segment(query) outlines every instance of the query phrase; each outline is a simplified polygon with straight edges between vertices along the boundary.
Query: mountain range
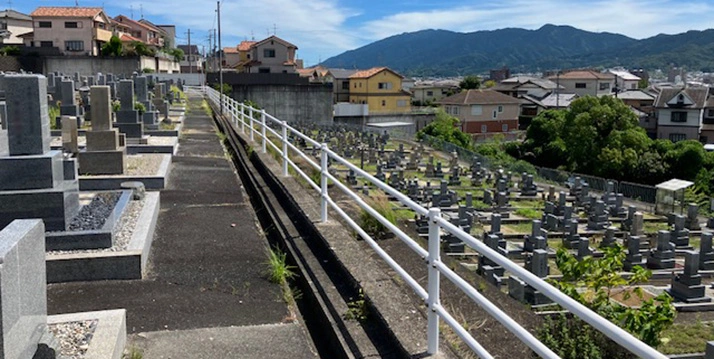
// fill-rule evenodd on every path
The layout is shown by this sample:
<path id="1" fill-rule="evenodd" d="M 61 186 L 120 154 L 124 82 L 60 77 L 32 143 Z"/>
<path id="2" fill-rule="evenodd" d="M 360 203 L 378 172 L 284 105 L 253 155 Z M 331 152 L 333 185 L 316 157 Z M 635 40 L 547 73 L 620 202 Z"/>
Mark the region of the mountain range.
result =
<path id="1" fill-rule="evenodd" d="M 536 30 L 513 28 L 465 33 L 442 30 L 424 30 L 392 36 L 330 58 L 323 62 L 321 66 L 364 69 L 379 66 L 387 66 L 403 74 L 413 76 L 450 76 L 476 74 L 507 66 L 513 73 L 588 67 L 605 67 L 622 66 L 628 68 L 642 68 L 647 70 L 664 69 L 673 66 L 714 73 L 714 29 L 687 32 L 673 35 L 662 34 L 640 40 L 617 34 L 604 32 L 598 33 L 581 30 L 573 27 L 547 24 Z"/>

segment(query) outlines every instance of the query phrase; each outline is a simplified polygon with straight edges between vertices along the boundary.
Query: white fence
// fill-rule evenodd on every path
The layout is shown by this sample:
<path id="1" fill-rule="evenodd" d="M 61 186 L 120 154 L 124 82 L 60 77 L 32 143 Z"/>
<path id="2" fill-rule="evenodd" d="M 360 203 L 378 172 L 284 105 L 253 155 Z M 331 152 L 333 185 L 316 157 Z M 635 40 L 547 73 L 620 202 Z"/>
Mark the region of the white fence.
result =
<path id="1" fill-rule="evenodd" d="M 321 205 L 320 211 L 321 221 L 327 221 L 329 207 L 348 224 L 426 303 L 428 310 L 427 338 L 429 354 L 436 354 L 439 349 L 439 321 L 443 320 L 479 358 L 493 358 L 459 322 L 440 303 L 440 281 L 442 276 L 450 281 L 542 358 L 560 358 L 529 332 L 481 294 L 469 283 L 452 270 L 440 258 L 440 239 L 442 230 L 451 233 L 480 254 L 490 259 L 605 335 L 639 357 L 664 359 L 668 357 L 639 340 L 629 333 L 563 293 L 553 286 L 489 247 L 442 217 L 439 208 L 425 208 L 400 192 L 375 178 L 328 148 L 327 144 L 318 142 L 264 111 L 249 107 L 207 87 L 193 87 L 186 91 L 203 94 L 223 111 L 223 115 L 231 120 L 235 130 L 248 134 L 251 141 L 260 141 L 262 153 L 266 153 L 269 145 L 278 152 L 282 160 L 282 176 L 288 176 L 290 167 L 316 191 L 320 193 Z M 328 159 L 344 165 L 415 212 L 428 218 L 429 227 L 428 248 L 424 249 L 414 240 L 371 207 L 357 194 L 328 172 Z M 428 270 L 428 286 L 424 288 L 379 246 L 377 242 L 341 209 L 328 193 L 328 180 L 392 232 L 424 260 Z M 301 137 L 307 144 L 321 148 L 319 164 L 289 141 L 289 133 Z M 313 183 L 309 176 L 290 159 L 290 153 L 301 157 L 321 173 L 320 185 Z M 276 137 L 277 143 L 270 139 L 268 132 Z M 271 126 L 281 129 L 275 131 Z"/>

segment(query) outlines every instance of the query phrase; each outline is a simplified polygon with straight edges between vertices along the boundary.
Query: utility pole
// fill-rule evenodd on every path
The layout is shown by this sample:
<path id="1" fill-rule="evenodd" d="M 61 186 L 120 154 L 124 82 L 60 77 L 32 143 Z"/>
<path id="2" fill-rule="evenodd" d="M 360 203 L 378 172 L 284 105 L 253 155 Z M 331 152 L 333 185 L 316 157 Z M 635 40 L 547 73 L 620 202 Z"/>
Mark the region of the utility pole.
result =
<path id="1" fill-rule="evenodd" d="M 192 66 L 192 60 L 191 55 L 192 51 L 191 44 L 191 32 L 190 27 L 187 31 L 188 43 L 188 59 L 189 69 L 189 73 L 193 73 Z"/>
<path id="2" fill-rule="evenodd" d="M 218 66 L 219 71 L 220 95 L 221 93 L 220 100 L 220 114 L 223 115 L 223 98 L 222 94 L 223 90 L 223 82 L 222 59 L 221 35 L 221 27 L 220 4 L 220 0 L 217 0 L 217 13 L 218 33 L 218 37 L 219 59 L 219 68 Z"/>
<path id="3" fill-rule="evenodd" d="M 214 38 L 213 45 L 213 49 L 212 55 L 213 53 L 212 62 L 213 63 L 212 65 L 214 70 L 219 67 L 217 66 L 216 65 L 217 49 L 216 49 L 218 41 L 218 38 L 216 34 L 216 30 L 214 27 L 213 32 L 213 40 Z"/>
<path id="4" fill-rule="evenodd" d="M 208 52 L 205 56 L 207 64 L 208 69 L 207 67 L 208 72 L 212 71 L 213 66 L 212 65 L 211 61 L 212 61 L 211 55 L 212 47 L 212 30 L 209 30 L 208 40 L 209 40 Z"/>

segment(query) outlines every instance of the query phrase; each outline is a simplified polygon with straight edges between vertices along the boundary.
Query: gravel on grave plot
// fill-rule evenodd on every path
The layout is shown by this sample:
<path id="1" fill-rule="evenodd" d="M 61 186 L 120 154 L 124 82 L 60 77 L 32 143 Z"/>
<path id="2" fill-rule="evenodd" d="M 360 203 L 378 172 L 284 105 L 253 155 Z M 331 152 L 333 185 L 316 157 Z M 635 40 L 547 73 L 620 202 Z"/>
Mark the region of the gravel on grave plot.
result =
<path id="1" fill-rule="evenodd" d="M 137 155 L 126 156 L 126 165 L 127 169 L 124 174 L 126 176 L 153 176 L 158 175 L 159 168 L 164 158 L 164 154 L 141 154 Z"/>
<path id="2" fill-rule="evenodd" d="M 50 332 L 57 338 L 60 345 L 60 354 L 62 358 L 69 359 L 80 359 L 84 357 L 97 325 L 98 320 L 90 320 L 52 324 L 48 325 Z"/>
<path id="3" fill-rule="evenodd" d="M 102 228 L 107 218 L 113 211 L 121 195 L 121 192 L 108 192 L 96 194 L 89 204 L 83 206 L 77 215 L 72 220 L 69 226 L 69 231 L 76 231 L 97 230 Z"/>
<path id="4" fill-rule="evenodd" d="M 140 200 L 131 200 L 127 205 L 121 217 L 116 225 L 117 230 L 115 234 L 114 245 L 109 248 L 65 251 L 52 251 L 51 254 L 65 254 L 88 253 L 115 252 L 125 251 L 129 243 L 134 232 L 135 227 L 145 203 L 145 199 Z"/>

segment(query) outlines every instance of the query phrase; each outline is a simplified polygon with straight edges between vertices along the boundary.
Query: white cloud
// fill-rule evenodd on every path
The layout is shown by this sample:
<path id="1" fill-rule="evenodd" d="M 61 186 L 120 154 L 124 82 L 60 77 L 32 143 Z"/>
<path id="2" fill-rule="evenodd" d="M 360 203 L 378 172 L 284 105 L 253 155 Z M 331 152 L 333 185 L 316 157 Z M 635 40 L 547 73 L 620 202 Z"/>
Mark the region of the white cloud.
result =
<path id="1" fill-rule="evenodd" d="M 488 6 L 478 5 L 459 6 L 448 9 L 436 9 L 428 11 L 402 12 L 367 22 L 362 26 L 363 32 L 369 35 L 367 39 L 374 40 L 405 32 L 409 32 L 427 28 L 444 29 L 463 32 L 498 29 L 507 27 L 538 28 L 547 23 L 567 25 L 590 31 L 619 33 L 636 38 L 643 38 L 662 33 L 676 33 L 694 29 L 705 29 L 711 26 L 709 19 L 714 7 L 706 2 L 695 2 L 652 0 L 603 0 L 597 1 L 547 0 L 534 1 L 522 0 L 505 0 Z"/>

